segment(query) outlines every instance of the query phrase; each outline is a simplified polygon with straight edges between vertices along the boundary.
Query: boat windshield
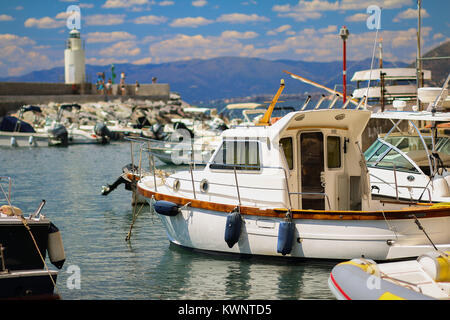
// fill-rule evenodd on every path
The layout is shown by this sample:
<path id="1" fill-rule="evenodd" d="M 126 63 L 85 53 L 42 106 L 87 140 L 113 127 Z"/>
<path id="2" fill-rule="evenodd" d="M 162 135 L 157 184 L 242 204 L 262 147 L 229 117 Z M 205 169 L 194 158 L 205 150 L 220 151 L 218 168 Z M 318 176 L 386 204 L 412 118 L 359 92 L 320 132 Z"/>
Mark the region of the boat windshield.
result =
<path id="1" fill-rule="evenodd" d="M 419 171 L 413 163 L 409 160 L 397 149 L 392 146 L 385 143 L 381 140 L 378 140 L 368 148 L 364 154 L 366 159 L 367 166 L 369 167 L 383 169 L 393 170 L 395 165 L 395 170 L 399 171 L 419 173 Z"/>

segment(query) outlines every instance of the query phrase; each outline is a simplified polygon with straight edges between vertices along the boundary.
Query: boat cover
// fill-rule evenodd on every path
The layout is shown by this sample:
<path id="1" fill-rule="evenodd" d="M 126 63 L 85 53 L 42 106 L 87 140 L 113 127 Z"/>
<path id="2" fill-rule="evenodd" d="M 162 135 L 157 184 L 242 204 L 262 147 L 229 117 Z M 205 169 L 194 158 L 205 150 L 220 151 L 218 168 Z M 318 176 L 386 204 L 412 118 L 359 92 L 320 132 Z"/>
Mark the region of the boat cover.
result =
<path id="1" fill-rule="evenodd" d="M 13 132 L 20 132 L 35 133 L 35 131 L 32 126 L 28 123 L 21 120 L 16 117 L 10 116 L 5 116 L 0 124 L 0 131 Z M 16 127 L 17 124 L 17 129 Z"/>

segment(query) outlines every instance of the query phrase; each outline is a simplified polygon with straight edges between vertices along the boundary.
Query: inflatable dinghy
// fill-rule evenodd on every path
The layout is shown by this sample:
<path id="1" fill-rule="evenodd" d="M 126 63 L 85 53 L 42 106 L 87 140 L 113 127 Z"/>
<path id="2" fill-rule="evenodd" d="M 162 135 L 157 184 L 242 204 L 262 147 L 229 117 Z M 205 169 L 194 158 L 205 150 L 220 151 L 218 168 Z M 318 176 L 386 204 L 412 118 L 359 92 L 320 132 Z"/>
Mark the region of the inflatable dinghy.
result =
<path id="1" fill-rule="evenodd" d="M 342 300 L 411 300 L 450 299 L 450 252 L 434 251 L 423 255 L 414 260 L 378 264 L 372 260 L 368 259 L 356 259 L 338 264 L 331 271 L 328 282 L 328 286 L 337 299 Z"/>

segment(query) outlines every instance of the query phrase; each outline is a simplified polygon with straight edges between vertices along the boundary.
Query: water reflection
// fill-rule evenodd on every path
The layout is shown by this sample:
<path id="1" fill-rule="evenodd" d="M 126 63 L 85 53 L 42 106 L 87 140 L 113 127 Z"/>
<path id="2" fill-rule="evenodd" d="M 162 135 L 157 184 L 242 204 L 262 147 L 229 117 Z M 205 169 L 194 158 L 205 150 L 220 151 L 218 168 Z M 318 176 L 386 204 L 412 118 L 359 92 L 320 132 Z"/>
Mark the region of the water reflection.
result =
<path id="1" fill-rule="evenodd" d="M 158 287 L 165 291 L 160 298 L 179 299 L 284 299 L 334 299 L 329 291 L 327 285 L 328 275 L 335 263 L 331 262 L 318 262 L 290 260 L 286 261 L 273 260 L 272 258 L 246 258 L 227 255 L 210 255 L 171 245 L 164 255 L 157 267 L 156 272 L 166 274 L 165 278 L 152 279 Z"/>

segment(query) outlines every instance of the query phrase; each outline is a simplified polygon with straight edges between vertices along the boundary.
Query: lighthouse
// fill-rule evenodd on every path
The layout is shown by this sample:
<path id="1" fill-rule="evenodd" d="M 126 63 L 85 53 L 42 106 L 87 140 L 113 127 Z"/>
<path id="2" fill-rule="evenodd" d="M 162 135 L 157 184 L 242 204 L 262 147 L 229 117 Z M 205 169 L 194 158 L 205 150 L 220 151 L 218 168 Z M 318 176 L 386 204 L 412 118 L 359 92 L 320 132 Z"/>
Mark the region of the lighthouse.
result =
<path id="1" fill-rule="evenodd" d="M 85 83 L 85 54 L 83 41 L 81 40 L 80 33 L 75 27 L 71 32 L 70 30 L 69 38 L 66 43 L 65 56 L 65 84 L 80 84 Z"/>

